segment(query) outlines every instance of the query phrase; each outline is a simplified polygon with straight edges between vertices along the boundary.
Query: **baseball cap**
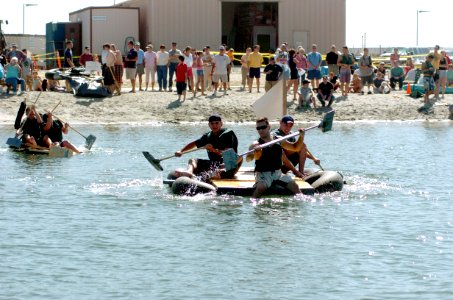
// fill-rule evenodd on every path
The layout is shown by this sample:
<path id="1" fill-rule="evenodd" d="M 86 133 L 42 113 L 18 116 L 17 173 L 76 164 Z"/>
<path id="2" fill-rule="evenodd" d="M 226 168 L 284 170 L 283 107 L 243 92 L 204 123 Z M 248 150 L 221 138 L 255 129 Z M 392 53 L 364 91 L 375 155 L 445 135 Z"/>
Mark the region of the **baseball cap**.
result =
<path id="1" fill-rule="evenodd" d="M 222 121 L 221 120 L 221 116 L 219 114 L 213 113 L 215 114 L 210 115 L 209 119 L 208 117 L 208 122 Z"/>
<path id="2" fill-rule="evenodd" d="M 302 82 L 303 86 L 304 84 L 308 84 L 311 82 L 307 80 L 303 80 Z"/>
<path id="3" fill-rule="evenodd" d="M 12 43 L 11 46 L 12 47 L 17 47 L 17 44 L 16 43 Z"/>
<path id="4" fill-rule="evenodd" d="M 136 46 L 140 46 L 140 41 L 139 43 L 138 41 L 133 44 Z"/>
<path id="5" fill-rule="evenodd" d="M 293 117 L 289 115 L 286 115 L 282 117 L 281 122 L 288 123 L 294 123 L 294 121 Z"/>
<path id="6" fill-rule="evenodd" d="M 225 47 L 224 46 L 220 46 L 219 49 L 220 50 L 225 50 Z"/>

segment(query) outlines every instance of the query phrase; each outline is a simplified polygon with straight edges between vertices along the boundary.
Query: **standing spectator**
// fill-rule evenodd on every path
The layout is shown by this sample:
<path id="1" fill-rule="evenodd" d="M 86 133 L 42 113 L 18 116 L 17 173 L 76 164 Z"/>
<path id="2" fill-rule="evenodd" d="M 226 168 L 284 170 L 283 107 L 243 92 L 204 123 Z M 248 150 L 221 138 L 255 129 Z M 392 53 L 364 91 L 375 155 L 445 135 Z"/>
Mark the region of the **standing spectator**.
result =
<path id="1" fill-rule="evenodd" d="M 274 86 L 278 83 L 278 80 L 283 71 L 283 70 L 280 65 L 279 65 L 275 63 L 275 59 L 274 57 L 270 57 L 269 59 L 269 63 L 264 69 L 263 73 L 266 74 L 265 88 L 265 92 L 267 92 Z"/>
<path id="2" fill-rule="evenodd" d="M 8 84 L 12 85 L 14 95 L 17 91 L 17 85 L 20 84 L 21 86 L 21 90 L 18 95 L 20 95 L 25 92 L 25 81 L 20 76 L 21 72 L 21 68 L 18 64 L 18 58 L 16 57 L 12 57 L 9 64 L 6 67 L 6 71 L 5 80 L 6 84 Z M 9 90 L 7 90 L 7 94 L 9 94 Z"/>
<path id="3" fill-rule="evenodd" d="M 446 55 L 446 51 L 442 50 L 441 53 L 441 57 L 439 67 L 439 89 L 443 90 L 442 91 L 442 98 L 444 98 L 444 96 L 447 84 L 448 61 Z M 439 91 L 438 94 L 440 93 Z"/>
<path id="4" fill-rule="evenodd" d="M 257 91 L 259 94 L 260 84 L 260 69 L 262 62 L 263 64 L 263 59 L 262 54 L 258 51 L 260 50 L 260 46 L 256 44 L 253 48 L 253 52 L 249 55 L 248 59 L 249 75 L 249 93 L 252 93 L 253 78 L 256 78 Z"/>
<path id="5" fill-rule="evenodd" d="M 66 68 L 71 68 L 75 67 L 74 63 L 73 62 L 73 56 L 72 51 L 73 45 L 72 41 L 68 40 L 66 43 L 66 48 L 64 54 L 64 62 L 63 67 Z"/>
<path id="6" fill-rule="evenodd" d="M 368 48 L 364 48 L 364 52 L 361 58 L 360 59 L 359 63 L 361 82 L 361 94 L 364 95 L 364 88 L 366 84 L 368 88 L 368 94 L 372 94 L 371 90 L 371 86 L 373 82 L 373 70 L 372 59 L 370 55 L 369 54 L 369 50 Z"/>
<path id="7" fill-rule="evenodd" d="M 116 46 L 113 44 L 111 44 L 111 49 L 115 56 L 114 71 L 114 73 L 116 81 L 117 95 L 121 95 L 121 87 L 123 82 L 122 79 L 124 70 L 122 54 L 120 50 L 116 49 Z"/>
<path id="8" fill-rule="evenodd" d="M 233 65 L 234 59 L 234 49 L 232 48 L 230 48 L 227 53 L 228 58 L 229 56 L 230 62 L 227 67 L 227 80 L 228 78 L 227 86 L 228 90 L 231 90 L 230 83 L 230 76 Z"/>
<path id="9" fill-rule="evenodd" d="M 249 46 L 246 50 L 245 54 L 241 57 L 241 72 L 242 80 L 241 82 L 242 86 L 242 90 L 244 90 L 249 78 L 249 69 L 247 63 L 248 58 L 252 50 Z"/>
<path id="10" fill-rule="evenodd" d="M 179 56 L 183 54 L 182 53 L 181 50 L 177 49 L 177 43 L 172 41 L 172 45 L 170 50 L 168 51 L 169 55 L 169 79 L 168 83 L 169 91 L 170 93 L 172 91 L 173 77 L 175 73 L 176 69 L 176 66 L 180 63 Z"/>
<path id="11" fill-rule="evenodd" d="M 325 74 L 322 78 L 322 82 L 319 84 L 317 96 L 322 105 L 322 107 L 325 107 L 325 103 L 327 100 L 328 104 L 327 107 L 331 106 L 334 100 L 333 92 L 334 88 L 331 82 L 328 81 L 328 78 Z"/>
<path id="12" fill-rule="evenodd" d="M 326 62 L 328 66 L 328 70 L 329 74 L 332 73 L 333 73 L 336 75 L 338 75 L 339 71 L 338 66 L 338 54 L 336 50 L 336 46 L 334 45 L 331 46 L 331 51 L 326 54 Z"/>
<path id="13" fill-rule="evenodd" d="M 215 55 L 212 62 L 213 66 L 212 67 L 212 76 L 214 84 L 214 89 L 213 96 L 216 96 L 217 91 L 219 82 L 219 80 L 221 80 L 223 84 L 224 91 L 224 95 L 227 95 L 227 67 L 230 62 L 230 61 L 229 57 L 225 54 L 225 47 L 220 45 L 219 50 L 219 54 Z"/>
<path id="14" fill-rule="evenodd" d="M 340 87 L 342 92 L 342 96 L 347 97 L 348 95 L 349 90 L 349 86 L 351 79 L 351 68 L 354 63 L 354 59 L 352 55 L 353 54 L 350 54 L 347 46 L 344 46 L 342 55 L 340 55 L 338 60 L 338 64 L 340 67 Z"/>
<path id="15" fill-rule="evenodd" d="M 437 44 L 434 48 L 432 64 L 435 70 L 433 77 L 435 85 L 434 95 L 435 93 L 434 99 L 439 99 L 440 84 L 439 77 L 439 69 L 440 65 L 441 55 L 439 51 L 440 47 Z"/>
<path id="16" fill-rule="evenodd" d="M 139 91 L 143 91 L 142 86 L 142 79 L 143 75 L 145 72 L 145 67 L 144 52 L 140 47 L 140 42 L 135 42 L 134 47 L 134 48 L 137 52 L 136 72 L 136 77 L 138 74 L 139 84 Z"/>
<path id="17" fill-rule="evenodd" d="M 136 83 L 135 79 L 136 75 L 136 63 L 138 55 L 137 51 L 134 48 L 134 43 L 130 40 L 127 45 L 128 49 L 128 51 L 127 55 L 125 59 L 126 77 L 126 79 L 130 80 L 131 82 L 132 89 L 131 89 L 130 93 L 134 93 L 136 92 L 135 87 L 135 83 Z"/>
<path id="18" fill-rule="evenodd" d="M 146 50 L 147 50 L 144 55 L 145 59 L 145 91 L 149 90 L 148 89 L 148 87 L 151 77 L 151 90 L 154 91 L 155 82 L 156 64 L 156 54 L 153 50 L 153 46 L 154 45 L 150 44 L 146 46 Z"/>
<path id="19" fill-rule="evenodd" d="M 307 78 L 311 81 L 311 85 L 313 89 L 317 89 L 317 88 L 319 84 L 319 79 L 321 79 L 321 74 L 320 67 L 322 62 L 322 58 L 321 54 L 317 51 L 317 45 L 313 43 L 312 47 L 312 51 L 308 54 L 307 58 L 308 64 L 308 74 Z"/>
<path id="20" fill-rule="evenodd" d="M 8 52 L 6 56 L 6 60 L 9 64 L 13 57 L 17 57 L 18 61 L 18 65 L 21 65 L 23 61 L 24 59 L 25 61 L 26 56 L 23 52 L 17 49 L 17 44 L 13 43 L 12 43 L 11 47 L 11 51 Z"/>
<path id="21" fill-rule="evenodd" d="M 32 61 L 30 57 L 29 58 L 28 53 L 26 49 L 22 49 L 22 51 L 26 56 L 22 63 L 22 70 L 21 77 L 25 80 L 26 84 L 26 91 L 28 88 L 28 91 L 32 91 L 32 74 L 31 76 L 32 68 Z"/>
<path id="22" fill-rule="evenodd" d="M 160 49 L 156 54 L 157 76 L 158 83 L 159 87 L 159 92 L 164 91 L 167 89 L 167 73 L 169 61 L 169 53 L 164 49 L 166 49 L 165 45 L 161 44 Z"/>
<path id="23" fill-rule="evenodd" d="M 194 88 L 194 82 L 192 66 L 193 66 L 193 56 L 191 52 L 191 50 L 192 50 L 190 46 L 187 46 L 183 52 L 184 59 L 184 63 L 186 64 L 188 69 L 187 74 L 188 78 L 189 88 L 193 94 Z"/>
<path id="24" fill-rule="evenodd" d="M 286 88 L 287 91 L 291 90 L 290 89 L 292 85 L 293 87 L 293 101 L 297 100 L 297 96 L 299 84 L 299 76 L 295 60 L 295 51 L 294 49 L 290 49 L 288 53 L 289 55 L 288 61 L 287 64 L 290 71 L 290 80 L 289 78 Z"/>
<path id="25" fill-rule="evenodd" d="M 82 54 L 81 55 L 79 59 L 79 64 L 84 67 L 86 66 L 86 62 L 89 61 L 93 61 L 93 57 L 90 51 L 90 47 L 86 46 L 84 49 L 84 53 Z"/>
<path id="26" fill-rule="evenodd" d="M 295 58 L 297 60 L 296 64 L 298 71 L 301 75 L 300 76 L 301 79 L 300 82 L 302 86 L 302 82 L 305 80 L 306 76 L 306 73 L 308 69 L 308 64 L 307 59 L 305 53 L 305 49 L 301 46 L 299 46 Z"/>
<path id="27" fill-rule="evenodd" d="M 210 47 L 208 44 L 204 49 L 203 61 L 204 63 L 204 72 L 205 86 L 208 91 L 212 91 L 212 81 L 213 83 L 212 76 L 212 65 L 213 57 L 210 52 Z"/>
<path id="28" fill-rule="evenodd" d="M 430 53 L 426 58 L 425 62 L 422 63 L 421 67 L 421 71 L 423 74 L 424 94 L 424 103 L 428 105 L 429 99 L 429 95 L 433 94 L 435 86 L 434 79 L 433 81 L 433 76 L 435 73 L 435 68 L 433 65 L 434 54 Z"/>
<path id="29" fill-rule="evenodd" d="M 181 99 L 181 95 L 183 95 L 183 101 L 187 100 L 186 99 L 187 77 L 187 70 L 188 70 L 187 66 L 184 62 L 184 58 L 185 59 L 183 55 L 181 55 L 177 58 L 180 62 L 177 66 L 175 72 L 176 70 L 176 86 L 178 97 L 178 101 L 182 100 Z"/>
<path id="30" fill-rule="evenodd" d="M 111 51 L 111 45 L 107 43 L 103 45 L 103 49 L 106 53 L 105 62 L 105 66 L 104 85 L 107 87 L 111 94 L 113 94 L 115 90 L 115 83 L 114 70 L 115 58 L 116 60 L 115 55 L 113 51 Z"/>
<path id="31" fill-rule="evenodd" d="M 393 52 L 390 56 L 391 68 L 398 67 L 400 66 L 400 56 L 398 48 L 394 48 L 393 51 Z"/>
<path id="32" fill-rule="evenodd" d="M 202 56 L 202 51 L 197 51 L 195 60 L 194 65 L 196 69 L 197 80 L 195 85 L 194 92 L 194 98 L 196 95 L 196 91 L 200 90 L 202 95 L 207 95 L 203 92 L 205 92 L 204 81 L 204 72 Z"/>

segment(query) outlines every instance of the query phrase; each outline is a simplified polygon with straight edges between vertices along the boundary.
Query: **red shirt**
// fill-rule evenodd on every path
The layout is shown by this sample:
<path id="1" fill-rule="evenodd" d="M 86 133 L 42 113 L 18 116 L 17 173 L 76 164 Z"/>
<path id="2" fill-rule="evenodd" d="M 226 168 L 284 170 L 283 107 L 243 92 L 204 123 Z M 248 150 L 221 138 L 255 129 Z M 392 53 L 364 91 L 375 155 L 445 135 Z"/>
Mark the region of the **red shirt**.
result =
<path id="1" fill-rule="evenodd" d="M 181 62 L 177 65 L 176 70 L 176 81 L 179 82 L 184 82 L 186 81 L 187 69 L 188 71 L 187 65 Z"/>

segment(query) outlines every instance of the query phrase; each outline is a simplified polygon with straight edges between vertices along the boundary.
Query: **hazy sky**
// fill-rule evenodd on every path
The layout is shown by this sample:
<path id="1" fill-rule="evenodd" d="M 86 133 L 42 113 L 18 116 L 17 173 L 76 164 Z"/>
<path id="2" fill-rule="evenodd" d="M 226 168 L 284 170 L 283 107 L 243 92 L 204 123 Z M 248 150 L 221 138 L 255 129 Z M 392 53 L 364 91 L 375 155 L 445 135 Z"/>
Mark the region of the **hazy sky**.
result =
<path id="1" fill-rule="evenodd" d="M 346 0 L 347 6 L 346 42 L 349 47 L 362 47 L 362 36 L 366 35 L 366 46 L 370 47 L 405 46 L 415 46 L 416 40 L 417 10 L 425 10 L 430 12 L 419 13 L 419 46 L 427 46 L 432 47 L 437 44 L 444 46 L 453 46 L 453 26 L 451 20 L 453 16 L 453 0 L 413 0 L 409 1 L 403 0 Z M 0 20 L 8 20 L 8 25 L 2 24 L 2 28 L 5 33 L 22 33 L 23 27 L 23 13 L 25 10 L 25 34 L 45 34 L 45 24 L 49 22 L 68 21 L 68 13 L 89 6 L 103 6 L 123 2 L 119 0 L 33 0 L 17 0 L 8 2 L 8 8 L 0 10 Z M 23 8 L 26 3 L 37 3 L 37 6 L 30 6 Z"/>

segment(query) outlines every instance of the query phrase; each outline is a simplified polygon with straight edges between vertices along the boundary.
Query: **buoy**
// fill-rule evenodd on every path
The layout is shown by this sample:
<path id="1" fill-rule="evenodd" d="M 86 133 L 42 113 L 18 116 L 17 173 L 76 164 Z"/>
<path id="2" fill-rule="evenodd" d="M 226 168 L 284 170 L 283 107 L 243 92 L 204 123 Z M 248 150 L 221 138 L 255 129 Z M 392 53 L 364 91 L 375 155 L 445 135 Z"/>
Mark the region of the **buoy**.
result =
<path id="1" fill-rule="evenodd" d="M 407 86 L 406 94 L 409 95 L 411 94 L 411 87 L 409 82 Z"/>

